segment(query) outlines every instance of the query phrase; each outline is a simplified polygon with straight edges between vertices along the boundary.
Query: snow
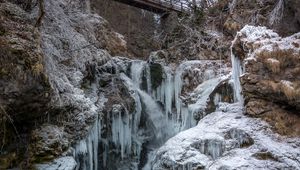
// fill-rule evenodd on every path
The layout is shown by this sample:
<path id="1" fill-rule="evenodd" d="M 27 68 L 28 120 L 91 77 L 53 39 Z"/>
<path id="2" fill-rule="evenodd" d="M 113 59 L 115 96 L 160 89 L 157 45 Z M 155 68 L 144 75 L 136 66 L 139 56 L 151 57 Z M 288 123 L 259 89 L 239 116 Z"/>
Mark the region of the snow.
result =
<path id="1" fill-rule="evenodd" d="M 289 81 L 285 80 L 283 80 L 279 81 L 287 87 L 291 89 L 295 89 L 293 87 L 293 83 Z"/>
<path id="2" fill-rule="evenodd" d="M 297 33 L 293 35 L 288 37 L 282 38 L 276 33 L 272 30 L 266 28 L 266 27 L 246 25 L 243 29 L 238 32 L 233 43 L 233 45 L 238 42 L 241 41 L 244 47 L 248 47 L 249 50 L 251 50 L 245 60 L 246 62 L 249 60 L 256 60 L 257 54 L 263 52 L 261 51 L 266 51 L 287 50 L 293 50 L 296 54 L 300 50 L 299 48 L 295 48 L 295 44 L 300 44 L 300 39 L 299 37 L 300 33 Z M 276 62 L 275 59 L 269 59 L 275 62 Z"/>
<path id="3" fill-rule="evenodd" d="M 76 167 L 76 162 L 73 157 L 69 156 L 65 156 L 67 157 L 61 157 L 56 159 L 50 163 L 48 164 L 39 164 L 35 165 L 35 168 L 38 170 L 74 170 Z"/>
<path id="4" fill-rule="evenodd" d="M 245 40 L 249 43 L 249 42 L 253 42 L 264 39 L 265 38 L 277 38 L 279 35 L 272 30 L 265 27 L 259 26 L 254 26 L 246 25 L 237 33 L 237 37 L 239 37 L 243 36 L 247 38 L 242 40 L 246 41 Z"/>
<path id="5" fill-rule="evenodd" d="M 272 132 L 268 124 L 258 119 L 250 118 L 243 114 L 243 109 L 239 103 L 231 104 L 221 103 L 218 111 L 210 114 L 200 120 L 197 126 L 182 132 L 170 139 L 157 151 L 155 160 L 153 164 L 153 169 L 159 169 L 168 165 L 176 169 L 184 166 L 188 164 L 193 165 L 193 168 L 200 165 L 205 167 L 205 169 L 218 169 L 222 167 L 228 167 L 228 169 L 273 169 L 277 168 L 282 169 L 300 169 L 300 155 L 299 151 L 300 147 L 298 138 L 291 139 L 289 138 L 280 137 Z M 253 156 L 255 153 L 268 151 L 279 161 L 269 160 L 259 160 Z M 240 144 L 250 139 L 253 139 L 254 144 L 244 147 Z M 296 145 L 289 141 L 298 141 Z M 226 137 L 226 134 L 229 134 L 230 138 Z"/>

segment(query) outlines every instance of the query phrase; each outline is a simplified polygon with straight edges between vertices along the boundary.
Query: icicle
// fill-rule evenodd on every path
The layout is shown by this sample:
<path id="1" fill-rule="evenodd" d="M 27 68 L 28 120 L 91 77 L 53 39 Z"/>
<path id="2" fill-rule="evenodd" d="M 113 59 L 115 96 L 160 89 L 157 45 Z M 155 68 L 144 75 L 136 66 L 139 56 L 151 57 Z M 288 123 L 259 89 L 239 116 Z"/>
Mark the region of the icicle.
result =
<path id="1" fill-rule="evenodd" d="M 81 169 L 85 170 L 90 169 L 88 170 L 98 169 L 98 147 L 101 136 L 101 122 L 100 122 L 97 117 L 96 120 L 88 135 L 89 136 L 85 139 L 82 139 L 75 147 L 75 159 L 78 164 L 78 168 Z"/>
<path id="2" fill-rule="evenodd" d="M 225 150 L 225 145 L 224 141 L 215 139 L 207 139 L 200 141 L 194 144 L 195 147 L 202 153 L 208 155 L 210 155 L 212 158 L 214 160 L 221 156 Z"/>
<path id="3" fill-rule="evenodd" d="M 186 107 L 182 107 L 182 117 L 183 115 L 182 121 L 182 125 L 180 129 L 180 131 L 182 131 L 190 128 L 196 125 L 196 122 L 194 118 L 193 119 L 193 115 L 194 111 L 191 109 Z"/>
<path id="4" fill-rule="evenodd" d="M 175 98 L 175 103 L 177 114 L 177 119 L 178 121 L 181 113 L 181 110 L 182 102 L 180 98 L 182 87 L 182 73 L 183 71 L 181 67 L 179 66 L 176 71 L 175 74 L 174 86 Z"/>
<path id="5" fill-rule="evenodd" d="M 151 72 L 150 67 L 147 63 L 146 68 L 146 75 L 147 89 L 147 93 L 150 94 L 152 93 L 152 89 L 151 78 Z"/>
<path id="6" fill-rule="evenodd" d="M 174 79 L 170 69 L 166 67 L 165 68 L 166 79 L 165 82 L 165 102 L 164 102 L 166 114 L 167 115 L 166 117 L 168 118 L 168 115 L 171 114 L 172 114 L 172 104 L 174 96 L 174 90 L 175 92 L 174 85 Z"/>
<path id="7" fill-rule="evenodd" d="M 214 105 L 216 106 L 221 102 L 222 96 L 218 93 L 216 93 L 214 97 Z"/>
<path id="8" fill-rule="evenodd" d="M 234 98 L 235 102 L 238 102 L 243 105 L 244 101 L 243 102 L 243 97 L 241 93 L 242 93 L 242 88 L 240 82 L 240 76 L 241 76 L 243 72 L 242 69 L 241 62 L 238 57 L 236 57 L 233 53 L 233 45 L 235 42 L 237 38 L 237 36 L 234 41 L 232 43 L 231 49 L 231 53 L 232 71 L 232 76 L 231 80 L 233 81 L 234 94 Z"/>
<path id="9" fill-rule="evenodd" d="M 122 159 L 126 157 L 125 156 L 130 154 L 131 152 L 132 141 L 131 140 L 131 135 L 130 116 L 125 109 L 125 112 L 123 116 L 122 117 L 122 112 L 123 108 L 121 105 L 117 104 L 116 104 L 114 105 L 113 106 L 112 113 L 113 117 L 112 124 L 112 140 L 116 146 L 120 147 L 121 153 L 121 157 Z"/>

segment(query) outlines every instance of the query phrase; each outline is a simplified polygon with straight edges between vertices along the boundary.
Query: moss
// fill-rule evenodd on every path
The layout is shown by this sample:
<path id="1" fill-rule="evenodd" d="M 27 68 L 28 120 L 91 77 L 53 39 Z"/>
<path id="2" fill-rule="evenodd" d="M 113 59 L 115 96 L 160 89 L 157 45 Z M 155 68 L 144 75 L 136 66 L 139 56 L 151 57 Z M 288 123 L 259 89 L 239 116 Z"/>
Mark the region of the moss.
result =
<path id="1" fill-rule="evenodd" d="M 155 89 L 161 85 L 163 78 L 163 69 L 161 65 L 156 63 L 152 64 L 150 64 L 150 68 L 151 80 L 152 88 Z"/>
<path id="2" fill-rule="evenodd" d="M 272 153 L 268 152 L 259 152 L 252 155 L 253 156 L 257 159 L 262 160 L 269 160 L 278 161 L 278 159 L 274 157 L 274 155 Z"/>
<path id="3" fill-rule="evenodd" d="M 12 48 L 10 48 L 9 51 L 10 51 L 12 55 L 21 56 L 23 56 L 21 55 L 25 52 L 23 50 Z"/>
<path id="4" fill-rule="evenodd" d="M 0 24 L 0 36 L 4 36 L 6 32 L 6 31 Z"/>
<path id="5" fill-rule="evenodd" d="M 0 71 L 0 77 L 1 77 L 5 76 L 9 74 L 8 70 L 4 69 L 6 68 L 1 68 Z"/>
<path id="6" fill-rule="evenodd" d="M 0 155 L 0 169 L 8 169 L 15 164 L 17 157 L 16 153 L 14 152 L 11 153 L 3 155 Z"/>
<path id="7" fill-rule="evenodd" d="M 38 156 L 31 158 L 33 159 L 33 163 L 37 163 L 36 164 L 45 162 L 53 160 L 55 157 L 52 155 L 47 155 L 45 156 Z"/>
<path id="8" fill-rule="evenodd" d="M 110 81 L 102 79 L 100 79 L 99 82 L 99 86 L 103 88 L 110 84 Z"/>
<path id="9" fill-rule="evenodd" d="M 196 9 L 194 15 L 195 13 L 195 17 L 194 22 L 196 25 L 201 25 L 203 22 L 205 18 L 205 14 L 203 10 L 204 9 Z"/>

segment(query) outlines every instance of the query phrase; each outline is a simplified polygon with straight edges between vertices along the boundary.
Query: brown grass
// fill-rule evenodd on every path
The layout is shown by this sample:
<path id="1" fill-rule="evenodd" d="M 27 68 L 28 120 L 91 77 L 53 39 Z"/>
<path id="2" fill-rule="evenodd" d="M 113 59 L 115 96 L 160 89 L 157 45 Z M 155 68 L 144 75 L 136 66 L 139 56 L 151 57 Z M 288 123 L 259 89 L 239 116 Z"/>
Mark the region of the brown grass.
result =
<path id="1" fill-rule="evenodd" d="M 298 91 L 295 87 L 294 89 L 293 83 L 285 81 L 281 81 L 280 84 L 280 88 L 281 90 L 285 95 L 288 99 L 289 100 L 293 100 L 298 98 L 299 97 L 300 97 L 299 89 Z"/>
<path id="2" fill-rule="evenodd" d="M 266 121 L 270 123 L 270 124 L 276 132 L 282 135 L 290 136 L 292 137 L 299 136 L 300 134 L 300 118 L 298 115 L 291 113 L 288 112 L 279 108 L 273 108 L 275 109 L 263 115 L 262 118 Z"/>
<path id="3" fill-rule="evenodd" d="M 275 73 L 278 73 L 282 69 L 289 67 L 289 68 L 294 67 L 300 62 L 300 54 L 292 49 L 286 49 L 282 50 L 278 48 L 276 48 L 272 51 L 264 50 L 257 54 L 258 59 L 261 59 L 263 63 L 265 63 L 269 69 Z"/>
<path id="4" fill-rule="evenodd" d="M 278 60 L 271 58 L 270 58 L 266 60 L 266 62 L 268 69 L 272 70 L 273 73 L 279 73 L 281 69 L 280 68 L 280 62 Z"/>
<path id="5" fill-rule="evenodd" d="M 44 68 L 42 64 L 38 63 L 37 63 L 33 65 L 31 69 L 34 75 L 36 76 L 40 75 L 43 71 Z"/>

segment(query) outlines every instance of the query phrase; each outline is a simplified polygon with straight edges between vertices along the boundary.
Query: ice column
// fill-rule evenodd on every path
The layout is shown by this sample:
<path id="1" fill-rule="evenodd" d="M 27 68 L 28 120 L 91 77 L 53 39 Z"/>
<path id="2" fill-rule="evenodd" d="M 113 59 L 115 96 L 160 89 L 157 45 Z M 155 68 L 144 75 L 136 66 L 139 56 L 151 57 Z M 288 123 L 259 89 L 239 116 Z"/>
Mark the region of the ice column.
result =
<path id="1" fill-rule="evenodd" d="M 77 168 L 85 170 L 94 170 L 98 169 L 98 148 L 99 142 L 101 138 L 101 121 L 97 118 L 93 126 L 90 131 L 88 136 L 86 139 L 82 139 L 75 147 L 75 154 L 74 156 L 77 163 L 78 163 Z"/>
<path id="2" fill-rule="evenodd" d="M 127 112 L 128 111 L 124 110 L 122 106 L 118 104 L 114 104 L 116 105 L 113 105 L 112 114 L 113 118 L 112 123 L 112 140 L 116 146 L 120 147 L 121 153 L 121 158 L 125 158 L 125 154 L 130 154 L 131 150 L 132 143 L 131 139 L 131 135 L 130 116 Z"/>
<path id="3" fill-rule="evenodd" d="M 239 58 L 234 55 L 233 50 L 233 45 L 235 42 L 237 38 L 237 36 L 232 43 L 231 47 L 231 53 L 232 71 L 232 77 L 231 79 L 233 83 L 234 93 L 234 98 L 235 102 L 239 102 L 239 103 L 243 104 L 243 97 L 241 93 L 242 93 L 242 88 L 240 82 L 240 76 L 241 76 L 243 72 L 241 62 Z"/>

